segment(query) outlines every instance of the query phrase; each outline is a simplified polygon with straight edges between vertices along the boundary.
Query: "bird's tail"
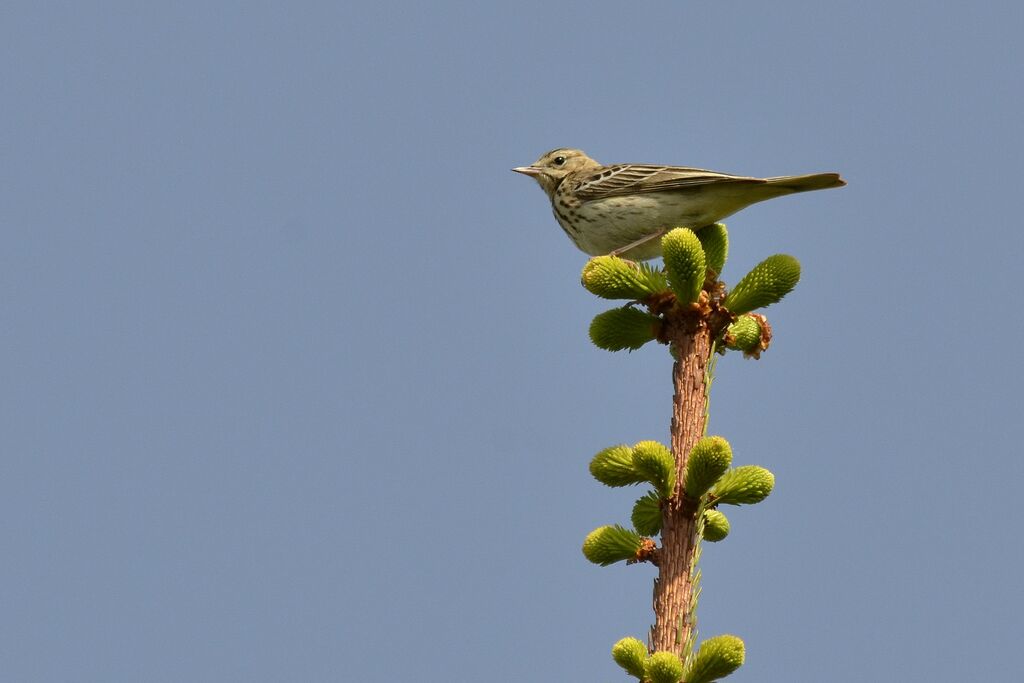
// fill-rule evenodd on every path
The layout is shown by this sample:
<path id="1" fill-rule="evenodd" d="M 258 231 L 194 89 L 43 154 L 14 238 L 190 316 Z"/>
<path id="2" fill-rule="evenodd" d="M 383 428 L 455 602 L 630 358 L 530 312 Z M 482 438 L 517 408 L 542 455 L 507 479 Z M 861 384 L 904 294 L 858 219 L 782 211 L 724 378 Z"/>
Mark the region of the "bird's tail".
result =
<path id="1" fill-rule="evenodd" d="M 842 179 L 838 173 L 820 173 L 806 175 L 765 178 L 766 183 L 776 188 L 792 193 L 834 188 L 845 186 L 846 182 Z"/>

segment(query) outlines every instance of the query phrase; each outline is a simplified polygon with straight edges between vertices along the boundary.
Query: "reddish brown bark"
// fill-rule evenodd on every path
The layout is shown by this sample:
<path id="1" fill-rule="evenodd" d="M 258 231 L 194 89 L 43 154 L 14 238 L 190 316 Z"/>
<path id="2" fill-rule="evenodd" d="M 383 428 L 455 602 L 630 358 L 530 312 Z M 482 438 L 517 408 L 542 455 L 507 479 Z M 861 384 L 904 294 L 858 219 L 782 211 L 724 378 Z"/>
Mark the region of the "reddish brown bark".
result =
<path id="1" fill-rule="evenodd" d="M 682 655 L 694 625 L 690 608 L 693 594 L 694 557 L 697 546 L 696 503 L 685 498 L 682 489 L 686 461 L 693 446 L 703 436 L 707 401 L 706 373 L 710 355 L 711 335 L 704 317 L 688 317 L 673 323 L 667 331 L 678 352 L 678 358 L 673 367 L 674 394 L 671 433 L 671 449 L 676 462 L 677 473 L 675 491 L 663 510 L 662 546 L 658 554 L 659 575 L 655 582 L 654 597 L 655 624 L 651 631 L 649 645 L 653 651 L 670 651 Z"/>

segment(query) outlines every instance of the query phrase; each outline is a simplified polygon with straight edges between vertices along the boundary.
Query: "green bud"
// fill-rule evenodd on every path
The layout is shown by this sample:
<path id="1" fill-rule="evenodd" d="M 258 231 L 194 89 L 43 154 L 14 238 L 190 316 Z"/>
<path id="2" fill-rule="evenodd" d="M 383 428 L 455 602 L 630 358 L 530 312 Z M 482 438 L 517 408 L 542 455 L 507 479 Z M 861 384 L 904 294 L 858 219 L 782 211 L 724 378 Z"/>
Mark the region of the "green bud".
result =
<path id="1" fill-rule="evenodd" d="M 695 233 L 700 241 L 706 257 L 706 267 L 717 275 L 721 274 L 727 259 L 729 243 L 727 230 L 725 224 L 719 223 L 703 227 Z"/>
<path id="2" fill-rule="evenodd" d="M 661 499 L 656 492 L 652 491 L 637 500 L 633 508 L 631 518 L 634 529 L 639 533 L 645 536 L 654 536 L 661 532 L 663 517 L 660 503 Z"/>
<path id="3" fill-rule="evenodd" d="M 725 307 L 734 314 L 747 313 L 755 309 L 768 306 L 779 301 L 795 287 L 800 277 L 800 264 L 793 256 L 778 254 L 765 259 L 740 280 L 727 297 L 724 303 Z"/>
<path id="4" fill-rule="evenodd" d="M 606 311 L 594 317 L 589 329 L 589 334 L 593 343 L 600 348 L 611 351 L 634 350 L 638 349 L 646 343 L 655 339 L 661 323 L 659 319 L 645 312 L 632 307 L 626 307 Z"/>
<path id="5" fill-rule="evenodd" d="M 687 460 L 684 479 L 684 490 L 690 498 L 697 499 L 704 495 L 727 470 L 732 462 L 732 452 L 729 444 L 722 436 L 709 436 L 701 439 L 694 446 Z"/>
<path id="6" fill-rule="evenodd" d="M 583 554 L 590 562 L 603 566 L 607 566 L 616 562 L 635 559 L 638 552 L 642 546 L 644 538 L 632 531 L 617 525 L 610 525 L 597 528 L 586 537 L 582 547 Z"/>
<path id="7" fill-rule="evenodd" d="M 717 542 L 723 540 L 728 534 L 730 530 L 730 525 L 726 516 L 718 510 L 709 509 L 704 511 L 703 520 L 704 523 L 702 536 L 704 540 L 711 542 Z"/>
<path id="8" fill-rule="evenodd" d="M 745 653 L 744 642 L 739 638 L 732 635 L 721 635 L 705 640 L 701 645 L 696 655 L 691 662 L 685 674 L 685 683 L 708 683 L 725 677 L 732 673 L 744 663 Z"/>
<path id="9" fill-rule="evenodd" d="M 611 487 L 621 487 L 646 482 L 645 476 L 634 467 L 633 449 L 626 445 L 617 445 L 602 450 L 594 456 L 589 467 L 590 473 L 600 482 Z"/>
<path id="10" fill-rule="evenodd" d="M 612 649 L 612 654 L 614 661 L 628 673 L 641 680 L 645 674 L 645 665 L 648 655 L 647 647 L 639 639 L 628 637 L 617 642 Z"/>
<path id="11" fill-rule="evenodd" d="M 583 268 L 581 279 L 583 285 L 588 291 L 606 299 L 642 299 L 650 295 L 668 290 L 667 279 L 663 272 L 647 264 L 640 264 L 614 256 L 598 256 L 590 260 Z"/>
<path id="12" fill-rule="evenodd" d="M 653 683 L 679 683 L 683 677 L 683 665 L 676 653 L 665 651 L 660 651 L 652 654 L 647 660 L 645 670 L 645 679 Z"/>
<path id="13" fill-rule="evenodd" d="M 641 441 L 633 446 L 633 464 L 635 469 L 644 476 L 644 480 L 652 484 L 663 498 L 671 497 L 675 484 L 675 461 L 669 449 L 657 441 Z"/>
<path id="14" fill-rule="evenodd" d="M 662 248 L 664 261 L 668 275 L 668 283 L 681 303 L 691 303 L 698 300 L 706 275 L 706 262 L 704 252 L 699 239 L 693 231 L 687 228 L 675 228 L 667 233 L 662 239 Z"/>
<path id="15" fill-rule="evenodd" d="M 742 315 L 733 323 L 727 329 L 727 336 L 730 340 L 726 347 L 733 349 L 748 352 L 759 346 L 761 341 L 761 328 L 756 318 L 750 315 Z"/>
<path id="16" fill-rule="evenodd" d="M 736 505 L 757 503 L 765 499 L 772 491 L 774 484 L 774 475 L 768 470 L 758 466 L 748 465 L 735 468 L 725 473 L 718 481 L 711 490 L 711 502 L 715 504 L 727 504 Z"/>

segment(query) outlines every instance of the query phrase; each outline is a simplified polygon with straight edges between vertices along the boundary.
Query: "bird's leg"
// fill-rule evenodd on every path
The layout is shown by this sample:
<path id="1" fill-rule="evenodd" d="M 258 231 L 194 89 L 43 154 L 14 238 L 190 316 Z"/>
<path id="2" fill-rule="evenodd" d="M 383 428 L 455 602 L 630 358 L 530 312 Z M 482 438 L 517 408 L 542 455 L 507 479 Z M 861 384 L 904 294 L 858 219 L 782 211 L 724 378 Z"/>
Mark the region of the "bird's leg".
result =
<path id="1" fill-rule="evenodd" d="M 611 256 L 618 256 L 628 251 L 633 248 L 644 244 L 654 239 L 657 239 L 661 237 L 667 232 L 668 228 L 663 228 L 651 234 L 643 237 L 622 247 L 615 249 L 608 254 Z"/>

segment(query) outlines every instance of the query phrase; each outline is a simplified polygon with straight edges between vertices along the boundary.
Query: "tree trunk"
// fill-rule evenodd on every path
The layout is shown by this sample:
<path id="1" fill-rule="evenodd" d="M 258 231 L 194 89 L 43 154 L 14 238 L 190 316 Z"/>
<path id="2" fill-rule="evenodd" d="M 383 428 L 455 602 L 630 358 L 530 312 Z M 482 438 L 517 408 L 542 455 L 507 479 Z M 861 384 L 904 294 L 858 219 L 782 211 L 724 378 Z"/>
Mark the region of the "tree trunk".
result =
<path id="1" fill-rule="evenodd" d="M 669 333 L 679 356 L 673 367 L 674 392 L 671 431 L 671 448 L 676 464 L 676 483 L 673 495 L 663 509 L 662 545 L 658 555 L 659 577 L 655 580 L 654 597 L 655 624 L 651 632 L 649 645 L 653 651 L 671 651 L 682 657 L 694 626 L 693 593 L 694 561 L 698 543 L 696 517 L 698 502 L 687 499 L 682 490 L 686 461 L 694 445 L 704 434 L 707 399 L 706 371 L 710 356 L 710 333 L 705 320 L 689 318 Z"/>

